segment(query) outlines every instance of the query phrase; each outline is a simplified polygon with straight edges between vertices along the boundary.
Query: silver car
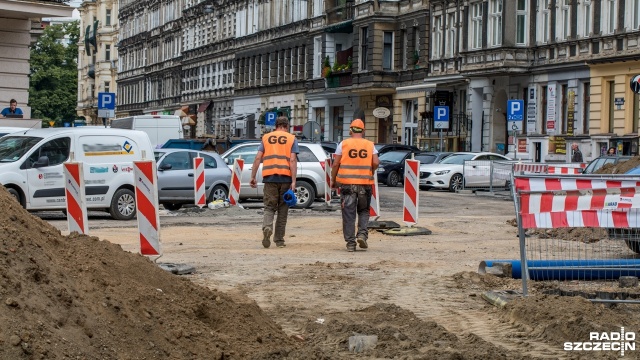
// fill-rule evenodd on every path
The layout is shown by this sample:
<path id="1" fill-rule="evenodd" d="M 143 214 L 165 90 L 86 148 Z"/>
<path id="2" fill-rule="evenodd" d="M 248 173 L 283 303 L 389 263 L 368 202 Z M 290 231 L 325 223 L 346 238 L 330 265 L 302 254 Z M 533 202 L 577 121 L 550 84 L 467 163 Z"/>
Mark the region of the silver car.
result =
<path id="1" fill-rule="evenodd" d="M 329 156 L 319 143 L 313 143 L 299 142 L 298 169 L 296 176 L 296 196 L 298 200 L 298 207 L 307 208 L 311 206 L 315 198 L 323 198 L 325 183 L 324 162 Z M 263 198 L 262 167 L 261 163 L 256 176 L 258 184 L 257 188 L 250 188 L 250 182 L 253 163 L 257 154 L 260 143 L 256 142 L 240 143 L 221 155 L 223 157 L 231 169 L 235 159 L 240 158 L 244 160 L 244 165 L 241 177 L 240 199 L 248 199 L 250 198 L 259 199 Z"/>
<path id="2" fill-rule="evenodd" d="M 168 210 L 177 210 L 184 204 L 194 204 L 195 200 L 194 172 L 193 159 L 198 156 L 204 158 L 206 196 L 207 202 L 227 198 L 229 193 L 229 186 L 231 178 L 231 171 L 226 165 L 224 160 L 216 153 L 182 149 L 155 149 L 155 156 L 157 165 L 159 202 Z"/>

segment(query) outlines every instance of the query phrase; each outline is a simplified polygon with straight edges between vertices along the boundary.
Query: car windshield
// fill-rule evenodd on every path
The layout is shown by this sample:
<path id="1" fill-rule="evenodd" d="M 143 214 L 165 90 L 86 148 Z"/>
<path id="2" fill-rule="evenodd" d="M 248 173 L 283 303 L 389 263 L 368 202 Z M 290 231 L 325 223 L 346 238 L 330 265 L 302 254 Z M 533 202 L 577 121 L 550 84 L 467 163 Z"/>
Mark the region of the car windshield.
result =
<path id="1" fill-rule="evenodd" d="M 8 163 L 17 161 L 35 145 L 43 139 L 39 137 L 8 136 L 0 138 L 0 163 Z"/>
<path id="2" fill-rule="evenodd" d="M 440 164 L 452 164 L 463 165 L 465 160 L 472 160 L 475 155 L 473 154 L 453 154 L 440 161 Z"/>
<path id="3" fill-rule="evenodd" d="M 399 163 L 404 160 L 408 152 L 404 151 L 390 151 L 380 155 L 379 159 L 382 163 L 382 161 L 394 163 Z"/>

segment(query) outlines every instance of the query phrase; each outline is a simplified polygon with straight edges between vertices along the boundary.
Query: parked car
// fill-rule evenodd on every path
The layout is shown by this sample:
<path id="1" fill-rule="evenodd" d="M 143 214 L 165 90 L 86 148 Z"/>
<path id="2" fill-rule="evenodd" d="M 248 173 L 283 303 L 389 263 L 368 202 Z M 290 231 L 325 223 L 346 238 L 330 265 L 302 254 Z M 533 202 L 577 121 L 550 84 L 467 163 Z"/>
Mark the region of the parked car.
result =
<path id="1" fill-rule="evenodd" d="M 452 152 L 425 152 L 421 153 L 416 153 L 414 159 L 419 160 L 421 165 L 426 164 L 438 163 L 439 162 L 448 156 L 452 154 Z"/>
<path id="2" fill-rule="evenodd" d="M 410 145 L 398 144 L 375 144 L 375 147 L 378 152 L 379 156 L 389 151 L 406 151 L 421 152 L 421 150 L 415 146 Z"/>
<path id="3" fill-rule="evenodd" d="M 463 172 L 464 162 L 470 160 L 491 160 L 508 161 L 512 162 L 513 160 L 500 154 L 485 152 L 476 153 L 468 152 L 457 152 L 448 156 L 438 163 L 429 164 L 420 166 L 420 188 L 427 190 L 433 188 L 448 189 L 453 192 L 462 188 L 466 180 L 476 185 L 481 185 L 483 180 L 469 177 L 468 180 L 463 178 Z M 502 183 L 497 183 L 496 186 L 506 186 L 506 181 L 502 179 Z"/>
<path id="4" fill-rule="evenodd" d="M 595 172 L 607 164 L 615 164 L 626 161 L 632 158 L 632 156 L 622 155 L 615 155 L 611 156 L 605 155 L 592 160 L 581 173 L 586 174 L 591 174 Z"/>
<path id="5" fill-rule="evenodd" d="M 298 169 L 296 176 L 296 196 L 298 200 L 298 207 L 307 208 L 311 206 L 316 197 L 323 198 L 324 194 L 325 180 L 324 163 L 329 155 L 322 147 L 319 143 L 299 142 Z M 249 184 L 251 176 L 252 165 L 259 148 L 260 142 L 240 143 L 223 154 L 222 157 L 231 169 L 236 158 L 240 158 L 244 160 L 244 166 L 241 176 L 240 199 L 261 199 L 263 195 L 262 170 L 262 163 L 256 175 L 257 184 L 257 188 L 251 188 Z"/>
<path id="6" fill-rule="evenodd" d="M 154 152 L 157 164 L 159 202 L 168 210 L 178 210 L 185 204 L 191 204 L 195 203 L 194 190 L 194 174 L 193 159 L 198 156 L 204 158 L 205 185 L 207 202 L 228 198 L 231 178 L 231 171 L 222 158 L 216 153 L 204 152 L 182 149 L 158 149 Z"/>
<path id="7" fill-rule="evenodd" d="M 386 184 L 387 186 L 394 187 L 403 182 L 404 180 L 405 160 L 410 159 L 412 154 L 416 157 L 421 156 L 422 153 L 417 153 L 405 150 L 398 150 L 386 152 L 379 156 L 380 164 L 377 170 L 377 174 L 378 182 Z"/>

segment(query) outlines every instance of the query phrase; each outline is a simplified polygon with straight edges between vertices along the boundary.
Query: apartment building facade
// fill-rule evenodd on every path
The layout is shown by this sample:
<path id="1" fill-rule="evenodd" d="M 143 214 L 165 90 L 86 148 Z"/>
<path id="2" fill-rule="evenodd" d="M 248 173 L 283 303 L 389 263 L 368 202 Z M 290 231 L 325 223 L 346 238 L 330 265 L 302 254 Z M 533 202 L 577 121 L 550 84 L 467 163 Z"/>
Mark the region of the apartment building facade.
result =
<path id="1" fill-rule="evenodd" d="M 76 111 L 79 117 L 84 117 L 87 124 L 96 125 L 103 125 L 103 119 L 98 117 L 98 92 L 110 92 L 117 93 L 117 78 L 118 56 L 117 41 L 119 29 L 118 22 L 118 2 L 114 0 L 97 0 L 95 1 L 83 1 L 79 8 L 80 18 L 80 42 L 78 46 L 78 94 Z"/>

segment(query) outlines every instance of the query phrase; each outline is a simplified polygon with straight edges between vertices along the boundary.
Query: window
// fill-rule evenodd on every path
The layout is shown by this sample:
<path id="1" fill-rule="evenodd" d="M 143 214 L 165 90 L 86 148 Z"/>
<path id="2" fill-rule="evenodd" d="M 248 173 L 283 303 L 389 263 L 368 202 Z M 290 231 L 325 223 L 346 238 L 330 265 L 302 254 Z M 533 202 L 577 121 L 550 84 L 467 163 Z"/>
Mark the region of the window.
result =
<path id="1" fill-rule="evenodd" d="M 472 25 L 472 34 L 471 49 L 477 49 L 481 48 L 482 44 L 482 3 L 476 3 L 472 5 L 471 13 Z"/>
<path id="2" fill-rule="evenodd" d="M 516 19 L 516 44 L 521 45 L 526 45 L 526 33 L 527 24 L 526 20 L 527 12 L 527 0 L 517 0 Z"/>
<path id="3" fill-rule="evenodd" d="M 393 64 L 393 32 L 383 32 L 383 70 L 392 70 Z"/>
<path id="4" fill-rule="evenodd" d="M 490 16 L 489 18 L 491 35 L 490 36 L 491 46 L 500 46 L 502 42 L 502 12 L 503 4 L 502 0 L 491 0 L 490 5 Z"/>
<path id="5" fill-rule="evenodd" d="M 228 159 L 228 164 L 233 164 L 234 160 L 237 158 L 243 159 L 245 162 L 245 164 L 252 164 L 255 159 L 258 149 L 258 145 L 247 145 L 249 146 L 244 146 L 237 149 L 231 153 L 227 155 L 226 159 Z"/>
<path id="6" fill-rule="evenodd" d="M 640 27 L 640 0 L 633 0 L 632 3 L 632 10 L 631 8 L 632 14 L 632 29 L 637 31 Z"/>
<path id="7" fill-rule="evenodd" d="M 616 0 L 606 0 L 605 7 L 605 13 L 603 17 L 603 21 L 605 22 L 605 26 L 603 26 L 606 34 L 612 34 L 615 32 L 616 24 Z"/>
<path id="8" fill-rule="evenodd" d="M 105 81 L 104 84 L 104 92 L 110 92 L 110 83 L 109 81 Z"/>
<path id="9" fill-rule="evenodd" d="M 217 163 L 216 159 L 211 156 L 201 153 L 199 153 L 199 156 L 203 158 L 204 164 L 204 168 L 207 169 L 213 169 L 217 168 Z"/>
<path id="10" fill-rule="evenodd" d="M 368 27 L 363 27 L 362 29 L 361 27 L 360 40 L 360 70 L 367 70 L 368 56 Z"/>
<path id="11" fill-rule="evenodd" d="M 165 156 L 163 160 L 160 168 L 167 170 L 191 170 L 193 167 L 191 159 L 189 152 L 180 151 L 178 152 L 171 153 Z M 169 165 L 172 167 L 167 167 Z"/>
<path id="12" fill-rule="evenodd" d="M 401 51 L 402 57 L 402 69 L 406 71 L 408 63 L 407 60 L 407 55 L 409 50 L 408 47 L 408 38 L 406 29 L 402 29 L 401 31 L 402 43 Z"/>
<path id="13" fill-rule="evenodd" d="M 70 150 L 70 138 L 65 137 L 52 140 L 44 144 L 30 155 L 27 161 L 27 168 L 31 168 L 34 163 L 41 157 L 46 156 L 49 161 L 49 166 L 59 165 L 68 159 Z"/>
<path id="14" fill-rule="evenodd" d="M 549 40 L 550 16 L 550 11 L 549 7 L 548 0 L 538 0 L 539 4 L 539 8 L 541 9 L 541 17 L 540 21 L 541 27 L 541 31 L 539 34 L 539 40 L 543 43 L 547 43 Z"/>
<path id="15" fill-rule="evenodd" d="M 609 114 L 608 131 L 610 133 L 614 133 L 614 117 L 615 111 L 614 113 L 615 108 L 614 104 L 615 100 L 615 82 L 613 81 L 608 81 L 607 84 L 607 89 L 609 93 L 608 116 Z"/>
<path id="16" fill-rule="evenodd" d="M 583 31 L 582 35 L 585 37 L 589 37 L 592 31 L 592 7 L 591 0 L 583 0 L 581 6 L 582 8 L 580 13 L 582 16 L 582 22 L 583 26 L 582 31 Z"/>
<path id="17" fill-rule="evenodd" d="M 584 93 L 583 100 L 583 134 L 589 134 L 590 109 L 590 83 L 586 82 L 583 86 L 583 95 Z"/>
<path id="18" fill-rule="evenodd" d="M 299 153 L 297 157 L 298 162 L 304 162 L 317 163 L 318 159 L 311 150 L 307 147 L 303 145 L 302 145 L 300 146 L 299 147 Z"/>
<path id="19" fill-rule="evenodd" d="M 111 26 L 111 9 L 106 9 L 105 24 L 105 26 Z"/>
<path id="20" fill-rule="evenodd" d="M 451 12 L 448 16 L 448 20 L 446 24 L 446 29 L 447 27 L 446 34 L 447 38 L 446 39 L 446 55 L 450 57 L 455 56 L 457 48 L 456 47 L 456 36 L 457 32 L 456 27 L 456 14 Z"/>
<path id="21" fill-rule="evenodd" d="M 566 40 L 570 37 L 570 0 L 562 0 L 561 5 L 561 22 L 562 20 L 561 27 L 562 25 L 561 32 L 561 39 Z"/>
<path id="22" fill-rule="evenodd" d="M 110 61 L 111 55 L 111 46 L 110 44 L 106 44 L 105 47 L 105 61 Z"/>
<path id="23" fill-rule="evenodd" d="M 433 45 L 432 50 L 433 48 L 432 57 L 435 59 L 439 59 L 441 54 L 442 38 L 442 16 L 434 16 L 433 35 Z"/>

